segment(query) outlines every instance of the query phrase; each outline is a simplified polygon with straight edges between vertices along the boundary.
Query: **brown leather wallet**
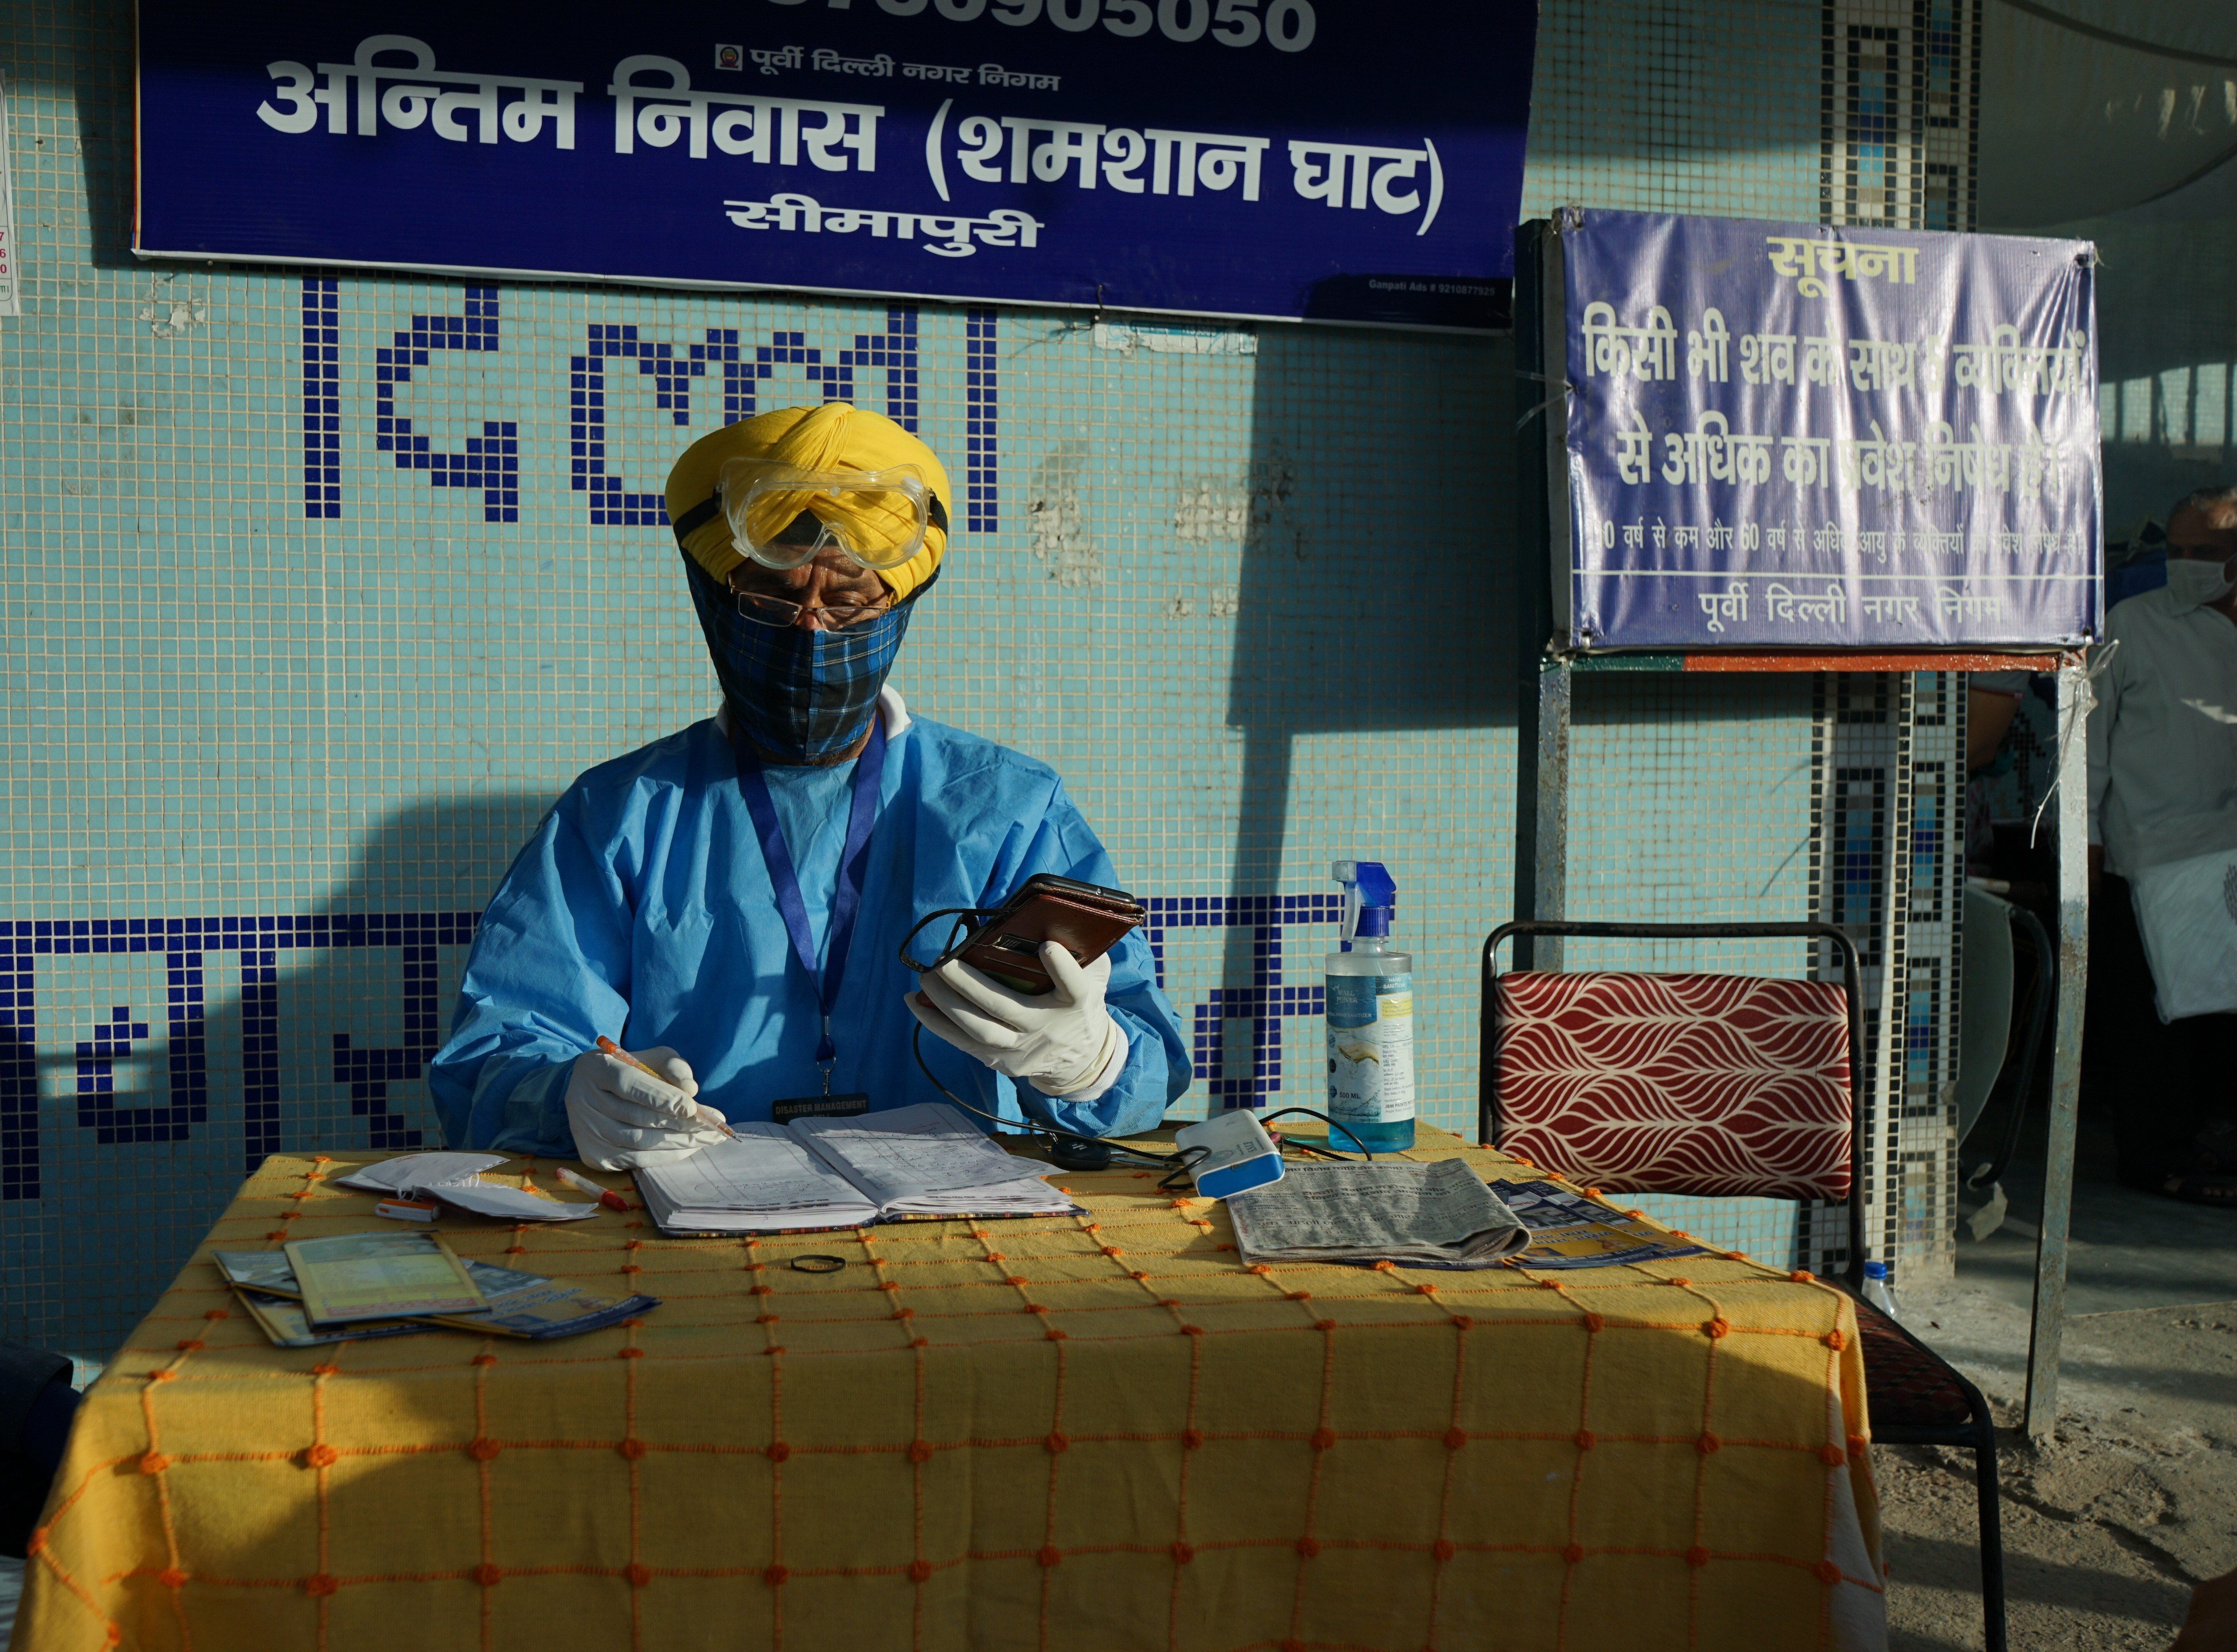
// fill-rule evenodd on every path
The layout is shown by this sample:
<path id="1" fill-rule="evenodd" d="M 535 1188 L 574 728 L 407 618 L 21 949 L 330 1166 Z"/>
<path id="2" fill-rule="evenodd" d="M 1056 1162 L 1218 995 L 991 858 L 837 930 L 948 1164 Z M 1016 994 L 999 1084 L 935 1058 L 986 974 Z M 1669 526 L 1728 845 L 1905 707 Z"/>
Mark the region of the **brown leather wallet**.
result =
<path id="1" fill-rule="evenodd" d="M 1043 942 L 1061 944 L 1083 966 L 1102 955 L 1142 922 L 1146 910 L 1123 892 L 1037 876 L 1029 880 L 971 937 L 957 954 L 964 962 L 1025 992 L 1037 996 L 1053 991 L 1054 984 L 1039 958 Z"/>

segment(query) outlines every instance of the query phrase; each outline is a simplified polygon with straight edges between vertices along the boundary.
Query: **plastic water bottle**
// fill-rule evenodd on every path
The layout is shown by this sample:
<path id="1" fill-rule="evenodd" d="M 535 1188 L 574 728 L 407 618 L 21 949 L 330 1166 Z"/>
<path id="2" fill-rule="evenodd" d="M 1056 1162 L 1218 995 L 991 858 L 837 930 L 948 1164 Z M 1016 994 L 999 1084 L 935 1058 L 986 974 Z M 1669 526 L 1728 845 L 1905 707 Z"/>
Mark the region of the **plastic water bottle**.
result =
<path id="1" fill-rule="evenodd" d="M 1409 1149 L 1415 1135 L 1414 1009 L 1412 955 L 1390 949 L 1389 934 L 1396 897 L 1396 883 L 1380 863 L 1336 861 L 1332 874 L 1347 892 L 1340 950 L 1325 956 L 1325 1011 L 1329 1062 L 1329 1115 L 1342 1129 L 1330 1131 L 1330 1143 L 1341 1151 L 1360 1144 L 1376 1153 Z"/>
<path id="2" fill-rule="evenodd" d="M 1891 1320 L 1900 1320 L 1896 1301 L 1891 1287 L 1888 1266 L 1884 1261 L 1868 1261 L 1864 1267 L 1864 1299 Z"/>

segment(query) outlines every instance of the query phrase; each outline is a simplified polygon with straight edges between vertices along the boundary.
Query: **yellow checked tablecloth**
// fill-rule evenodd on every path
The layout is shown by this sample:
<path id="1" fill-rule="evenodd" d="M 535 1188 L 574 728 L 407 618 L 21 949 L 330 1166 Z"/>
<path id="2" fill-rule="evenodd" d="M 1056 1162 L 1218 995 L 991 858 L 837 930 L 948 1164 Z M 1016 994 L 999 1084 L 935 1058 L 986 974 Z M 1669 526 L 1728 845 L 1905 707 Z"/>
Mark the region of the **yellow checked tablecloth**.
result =
<path id="1" fill-rule="evenodd" d="M 665 1241 L 634 1210 L 562 1227 L 443 1222 L 460 1254 L 662 1299 L 639 1322 L 540 1345 L 446 1331 L 292 1352 L 270 1347 L 221 1286 L 207 1252 L 381 1227 L 371 1199 L 328 1180 L 371 1155 L 269 1158 L 87 1396 L 35 1547 L 16 1634 L 18 1649 L 622 1649 L 733 1648 L 1076 1652 L 1111 1649 L 1877 1648 L 1884 1643 L 1880 1555 L 1854 1313 L 1839 1290 L 1723 1254 L 1567 1274 L 1241 1267 L 1222 1208 L 1124 1170 L 1068 1178 L 1087 1214 L 1020 1221 L 923 1223 L 753 1241 Z M 846 1255 L 843 1272 L 813 1276 L 786 1266 L 806 1251 Z M 1490 1181 L 1534 1174 L 1494 1153 L 1466 1150 Z M 1463 1151 L 1457 1139 L 1424 1129 L 1416 1159 Z"/>

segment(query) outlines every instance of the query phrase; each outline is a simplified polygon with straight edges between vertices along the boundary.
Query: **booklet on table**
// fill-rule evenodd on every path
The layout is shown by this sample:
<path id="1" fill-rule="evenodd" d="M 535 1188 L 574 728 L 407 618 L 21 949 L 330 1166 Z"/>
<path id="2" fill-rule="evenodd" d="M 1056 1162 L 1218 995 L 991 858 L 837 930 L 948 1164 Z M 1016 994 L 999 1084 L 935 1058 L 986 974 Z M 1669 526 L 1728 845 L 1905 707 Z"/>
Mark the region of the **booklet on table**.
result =
<path id="1" fill-rule="evenodd" d="M 339 1325 L 310 1321 L 300 1306 L 302 1295 L 295 1273 L 283 1252 L 218 1252 L 212 1259 L 271 1339 L 283 1346 L 305 1346 L 346 1336 L 399 1334 L 436 1326 L 531 1339 L 545 1339 L 600 1329 L 660 1305 L 657 1299 L 639 1293 L 618 1297 L 579 1285 L 475 1260 L 463 1259 L 464 1271 L 488 1304 L 485 1311 L 470 1314 L 426 1314 Z M 429 1235 L 402 1233 L 358 1236 L 387 1241 L 427 1240 Z"/>
<path id="2" fill-rule="evenodd" d="M 810 1232 L 894 1221 L 1062 1214 L 1078 1209 L 1070 1198 L 1042 1180 L 1054 1169 L 1011 1155 L 993 1142 L 960 1111 L 941 1102 L 921 1104 L 848 1118 L 801 1117 L 785 1125 L 753 1122 L 733 1126 L 736 1137 L 703 1149 L 679 1164 L 640 1169 L 635 1173 L 648 1210 L 664 1233 Z"/>
<path id="3" fill-rule="evenodd" d="M 1547 1181 L 1500 1185 L 1497 1190 L 1507 1206 L 1530 1232 L 1530 1247 L 1519 1258 L 1520 1265 L 1531 1269 L 1566 1270 L 1632 1264 L 1704 1254 L 1704 1246 L 1673 1241 L 1668 1232 Z"/>

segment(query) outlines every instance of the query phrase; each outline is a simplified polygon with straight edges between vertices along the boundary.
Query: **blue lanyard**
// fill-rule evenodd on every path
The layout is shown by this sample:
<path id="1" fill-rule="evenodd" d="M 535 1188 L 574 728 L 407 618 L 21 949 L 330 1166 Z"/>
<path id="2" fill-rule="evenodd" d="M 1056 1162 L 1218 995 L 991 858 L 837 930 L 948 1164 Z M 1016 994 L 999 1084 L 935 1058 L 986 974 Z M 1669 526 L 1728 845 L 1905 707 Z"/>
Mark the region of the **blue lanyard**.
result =
<path id="1" fill-rule="evenodd" d="M 827 1090 L 836 1051 L 831 1031 L 832 1011 L 851 944 L 866 872 L 868 844 L 875 819 L 887 743 L 882 716 L 874 709 L 870 738 L 856 762 L 847 832 L 842 848 L 823 968 L 818 971 L 808 917 L 793 859 L 784 840 L 761 760 L 745 740 L 733 742 L 739 761 L 741 788 L 752 817 L 793 951 L 817 993 L 822 1015 L 822 1035 L 815 1060 L 823 1068 Z"/>

